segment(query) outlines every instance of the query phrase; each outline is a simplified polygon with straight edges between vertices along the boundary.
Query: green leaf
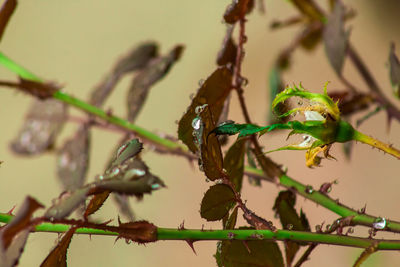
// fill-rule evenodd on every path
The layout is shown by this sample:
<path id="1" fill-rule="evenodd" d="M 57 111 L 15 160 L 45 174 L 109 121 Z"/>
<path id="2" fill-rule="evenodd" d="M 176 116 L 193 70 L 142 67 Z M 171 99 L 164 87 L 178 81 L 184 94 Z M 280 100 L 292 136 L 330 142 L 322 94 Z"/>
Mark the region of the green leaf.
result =
<path id="1" fill-rule="evenodd" d="M 395 96 L 400 99 L 400 63 L 398 58 L 395 53 L 395 46 L 392 42 L 389 56 L 390 76 L 390 80 L 393 87 Z"/>
<path id="2" fill-rule="evenodd" d="M 238 133 L 239 133 L 239 138 L 254 134 L 268 128 L 270 126 L 262 127 L 252 124 L 237 124 L 233 122 L 228 122 L 230 123 L 224 123 L 213 129 L 209 134 L 210 136 L 213 132 L 216 135 L 234 135 Z"/>
<path id="3" fill-rule="evenodd" d="M 248 241 L 231 240 L 227 240 L 222 242 L 220 261 L 224 267 L 261 267 L 259 266 L 268 267 L 282 267 L 284 266 L 282 254 L 276 242 L 264 240 Z"/>
<path id="4" fill-rule="evenodd" d="M 209 221 L 217 221 L 222 219 L 228 212 L 232 206 L 235 202 L 235 194 L 229 186 L 222 184 L 216 184 L 218 185 L 211 186 L 205 194 L 202 200 L 200 213 L 201 217 Z"/>
<path id="5" fill-rule="evenodd" d="M 328 21 L 324 28 L 323 37 L 325 46 L 325 50 L 330 63 L 338 76 L 341 76 L 342 71 L 345 58 L 347 50 L 348 42 L 350 31 L 345 31 L 344 27 L 345 9 L 341 1 L 336 1 L 334 9 L 332 14 L 328 17 Z"/>
<path id="6" fill-rule="evenodd" d="M 230 148 L 225 156 L 223 164 L 225 170 L 226 170 L 230 180 L 233 184 L 236 192 L 241 192 L 243 176 L 244 168 L 245 143 L 246 143 L 244 139 L 240 139 L 235 142 Z"/>
<path id="7" fill-rule="evenodd" d="M 192 123 L 197 115 L 195 111 L 197 107 L 200 107 L 208 103 L 212 115 L 212 119 L 216 122 L 218 121 L 222 111 L 224 103 L 229 94 L 231 89 L 232 75 L 231 71 L 225 67 L 221 67 L 214 71 L 201 86 L 188 109 L 179 122 L 178 131 L 178 138 L 183 141 L 193 153 L 199 150 L 194 143 L 193 130 Z"/>

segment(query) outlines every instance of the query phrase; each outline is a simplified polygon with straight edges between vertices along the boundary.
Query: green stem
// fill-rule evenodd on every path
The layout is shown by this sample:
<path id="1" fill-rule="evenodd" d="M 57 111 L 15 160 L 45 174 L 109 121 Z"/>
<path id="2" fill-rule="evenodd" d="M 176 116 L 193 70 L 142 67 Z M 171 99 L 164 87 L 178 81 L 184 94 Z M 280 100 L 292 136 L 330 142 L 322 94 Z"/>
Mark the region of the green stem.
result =
<path id="1" fill-rule="evenodd" d="M 377 250 L 400 250 L 400 241 L 394 240 L 382 240 L 344 236 L 343 235 L 325 234 L 306 232 L 282 230 L 275 231 L 265 230 L 209 230 L 187 229 L 157 228 L 157 240 L 233 240 L 247 240 L 247 241 L 264 239 L 265 240 L 275 240 L 284 241 L 288 240 L 326 244 L 352 247 L 367 248 L 374 244 L 378 243 Z M 34 232 L 48 232 L 63 233 L 68 231 L 71 226 L 60 224 L 43 223 L 34 227 Z M 76 234 L 102 235 L 115 236 L 119 233 L 91 228 L 78 228 Z M 0 213 L 0 222 L 9 223 L 14 216 Z"/>
<path id="2" fill-rule="evenodd" d="M 367 144 L 371 146 L 379 149 L 386 153 L 387 153 L 399 159 L 400 159 L 400 150 L 397 149 L 392 146 L 373 138 L 373 137 L 364 134 L 360 132 L 355 130 L 354 135 L 354 140 Z"/>

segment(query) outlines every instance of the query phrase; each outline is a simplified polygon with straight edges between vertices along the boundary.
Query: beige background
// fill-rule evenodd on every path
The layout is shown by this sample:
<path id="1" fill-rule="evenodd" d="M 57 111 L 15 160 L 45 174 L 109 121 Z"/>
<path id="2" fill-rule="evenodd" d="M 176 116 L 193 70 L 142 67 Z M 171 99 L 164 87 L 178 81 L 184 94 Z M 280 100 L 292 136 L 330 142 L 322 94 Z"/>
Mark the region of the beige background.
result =
<path id="1" fill-rule="evenodd" d="M 122 1 L 93 0 L 79 1 L 29 0 L 21 1 L 1 43 L 1 51 L 42 77 L 64 83 L 66 91 L 80 98 L 87 98 L 89 91 L 110 68 L 115 59 L 137 43 L 147 40 L 157 40 L 164 53 L 177 43 L 185 44 L 186 49 L 182 58 L 167 77 L 153 88 L 137 123 L 147 129 L 176 135 L 176 122 L 190 103 L 189 96 L 197 90 L 199 80 L 207 77 L 215 67 L 215 58 L 225 31 L 225 25 L 221 22 L 222 14 L 229 1 L 172 1 Z M 355 145 L 351 163 L 344 159 L 340 145 L 335 145 L 332 153 L 339 161 L 323 161 L 323 167 L 313 170 L 305 168 L 303 152 L 278 152 L 271 155 L 273 159 L 288 167 L 288 174 L 302 182 L 317 187 L 325 181 L 340 180 L 330 195 L 357 209 L 367 203 L 367 212 L 400 221 L 399 161 L 364 145 Z M 4 212 L 21 203 L 27 193 L 47 206 L 60 193 L 60 186 L 55 177 L 55 157 L 50 153 L 34 158 L 18 158 L 9 151 L 8 143 L 20 127 L 31 98 L 8 89 L 0 89 L 0 159 L 4 161 L 0 169 L 0 211 Z M 220 228 L 220 223 L 208 223 L 201 219 L 198 210 L 203 194 L 210 185 L 196 168 L 192 168 L 185 159 L 154 154 L 145 146 L 144 157 L 154 173 L 159 175 L 169 187 L 145 197 L 143 202 L 132 201 L 138 217 L 153 222 L 162 227 L 177 227 L 184 219 L 186 228 Z M 195 244 L 197 257 L 184 242 L 170 241 L 139 246 L 135 244 L 128 245 L 123 241 L 114 242 L 114 238 L 75 236 L 68 254 L 69 266 L 214 266 L 215 242 L 199 242 Z M 247 25 L 248 38 L 243 73 L 250 81 L 244 93 L 254 122 L 264 124 L 268 107 L 267 76 L 277 52 L 288 44 L 298 30 L 296 27 L 272 33 L 267 27 L 272 20 L 298 14 L 287 1 L 268 1 L 266 1 L 267 14 L 263 15 L 253 12 Z M 351 40 L 369 66 L 387 95 L 392 99 L 387 64 L 390 40 L 397 43 L 397 54 L 400 55 L 399 6 L 395 1 L 346 1 L 360 14 L 348 24 L 352 27 Z M 326 60 L 323 47 L 312 53 L 297 51 L 293 58 L 294 65 L 285 76 L 286 83 L 301 83 L 314 91 L 320 91 L 325 81 L 331 81 L 330 90 L 343 88 Z M 311 260 L 303 266 L 350 266 L 362 250 L 322 245 L 313 252 Z M 243 195 L 251 209 L 278 224 L 272 213 L 273 200 L 280 188 L 267 183 L 261 188 L 252 187 L 245 181 Z M 89 174 L 90 180 L 101 171 L 120 134 L 94 129 L 92 155 Z M 38 266 L 55 244 L 56 234 L 37 233 L 30 236 L 19 266 Z M 361 130 L 385 141 L 389 141 L 400 147 L 400 125 L 394 120 L 390 131 L 386 130 L 386 116 L 381 113 L 362 125 Z M 323 221 L 329 223 L 338 217 L 333 213 L 300 198 L 297 205 L 304 209 L 313 227 Z M 106 105 L 120 115 L 125 115 L 124 99 L 129 81 L 129 77 L 122 81 Z M 364 266 L 397 266 L 400 256 L 398 252 L 378 252 L 370 258 Z M 347 78 L 365 91 L 365 84 L 347 61 L 344 70 Z M 117 211 L 111 200 L 103 208 L 97 217 L 105 220 L 117 218 Z M 283 133 L 262 139 L 263 144 L 271 149 L 286 137 Z M 230 118 L 239 122 L 243 120 L 234 96 Z M 74 123 L 69 123 L 58 140 L 57 147 L 78 126 Z M 0 67 L 0 79 L 13 79 L 14 75 Z M 360 228 L 355 233 L 366 237 L 368 229 Z M 400 238 L 393 234 L 378 234 L 378 237 Z M 81 112 L 71 110 L 71 115 L 84 116 Z"/>

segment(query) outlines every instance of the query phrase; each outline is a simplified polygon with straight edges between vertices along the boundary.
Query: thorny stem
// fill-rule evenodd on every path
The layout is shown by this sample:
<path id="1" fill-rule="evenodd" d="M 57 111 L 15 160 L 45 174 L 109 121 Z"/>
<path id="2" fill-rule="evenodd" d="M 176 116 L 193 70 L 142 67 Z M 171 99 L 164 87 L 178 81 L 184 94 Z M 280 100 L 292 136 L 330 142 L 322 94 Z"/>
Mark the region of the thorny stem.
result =
<path id="1" fill-rule="evenodd" d="M 373 138 L 373 137 L 364 134 L 358 131 L 355 131 L 354 136 L 354 140 L 356 140 L 369 145 L 373 147 L 377 148 L 388 154 L 392 155 L 397 158 L 400 159 L 400 150 L 397 149 L 392 146 Z"/>
<path id="2" fill-rule="evenodd" d="M 288 240 L 306 242 L 315 242 L 333 245 L 367 248 L 373 244 L 377 244 L 377 250 L 400 250 L 400 240 L 386 240 L 352 237 L 342 235 L 305 232 L 285 230 L 269 231 L 271 230 L 245 230 L 241 229 L 233 230 L 209 230 L 189 229 L 157 228 L 157 240 L 194 240 L 198 241 L 203 240 L 245 240 L 249 241 L 254 240 L 273 240 L 286 241 Z M 47 232 L 62 233 L 68 231 L 72 225 L 46 223 L 42 223 L 34 227 L 33 232 Z M 105 227 L 102 225 L 93 225 L 93 227 L 78 228 L 75 234 L 99 235 L 118 236 L 117 232 L 103 230 L 94 228 L 95 227 Z M 6 223 L 10 222 L 13 217 L 12 215 L 0 213 L 0 221 Z"/>

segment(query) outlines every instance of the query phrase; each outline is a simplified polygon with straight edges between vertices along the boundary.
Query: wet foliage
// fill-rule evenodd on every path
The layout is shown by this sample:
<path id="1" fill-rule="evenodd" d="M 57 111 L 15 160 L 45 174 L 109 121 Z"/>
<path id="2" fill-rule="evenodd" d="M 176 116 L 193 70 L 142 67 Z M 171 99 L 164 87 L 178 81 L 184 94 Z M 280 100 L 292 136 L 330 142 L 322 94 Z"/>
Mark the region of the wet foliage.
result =
<path id="1" fill-rule="evenodd" d="M 151 89 L 170 75 L 176 75 L 174 67 L 184 55 L 184 45 L 176 44 L 166 53 L 160 53 L 160 45 L 155 41 L 142 42 L 116 56 L 116 60 L 89 93 L 87 102 L 71 97 L 52 82 L 42 80 L 0 52 L 0 64 L 17 74 L 16 81 L 0 81 L 0 86 L 12 88 L 29 94 L 35 98 L 20 129 L 10 144 L 11 150 L 21 156 L 38 156 L 46 152 L 55 154 L 58 180 L 61 186 L 60 191 L 53 194 L 57 196 L 46 208 L 32 197 L 28 196 L 15 214 L 0 214 L 12 218 L 0 227 L 0 266 L 10 267 L 17 265 L 31 231 L 42 231 L 45 226 L 66 226 L 55 231 L 63 234 L 40 266 L 67 266 L 68 250 L 75 234 L 88 229 L 98 233 L 141 244 L 158 241 L 163 231 L 173 231 L 143 220 L 137 221 L 131 199 L 144 200 L 146 196 L 168 188 L 162 178 L 149 170 L 153 162 L 145 162 L 141 153 L 154 146 L 156 152 L 175 152 L 195 163 L 203 178 L 211 184 L 200 201 L 199 216 L 206 221 L 218 221 L 222 228 L 213 239 L 217 240 L 215 258 L 217 266 L 232 267 L 264 267 L 301 266 L 319 243 L 330 243 L 321 237 L 336 231 L 338 236 L 347 236 L 351 231 L 343 232 L 345 227 L 361 225 L 372 226 L 369 239 L 357 238 L 369 244 L 353 266 L 358 266 L 380 247 L 374 237 L 377 231 L 394 231 L 386 217 L 371 217 L 375 220 L 354 221 L 355 214 L 338 219 L 323 232 L 322 225 L 317 225 L 315 233 L 321 236 L 310 242 L 293 238 L 294 233 L 309 234 L 313 232 L 304 210 L 296 204 L 296 198 L 300 195 L 334 211 L 340 208 L 354 211 L 328 197 L 333 183 L 323 183 L 319 192 L 294 180 L 290 185 L 284 183 L 287 170 L 268 156 L 269 152 L 285 150 L 305 150 L 307 167 L 319 166 L 322 158 L 332 159 L 329 150 L 334 143 L 345 143 L 349 159 L 352 141 L 360 141 L 400 159 L 400 152 L 390 144 L 386 144 L 358 132 L 349 121 L 365 111 L 370 112 L 357 120 L 357 126 L 379 111 L 384 109 L 389 118 L 400 120 L 400 112 L 383 94 L 366 67 L 351 45 L 349 28 L 344 24 L 356 14 L 340 0 L 328 0 L 328 8 L 322 8 L 314 0 L 295 0 L 289 1 L 299 13 L 292 17 L 275 19 L 270 28 L 276 31 L 297 25 L 300 29 L 288 44 L 284 44 L 268 72 L 267 88 L 270 98 L 267 113 L 268 126 L 261 126 L 251 120 L 244 97 L 248 80 L 242 74 L 247 21 L 254 11 L 264 9 L 263 1 L 249 0 L 232 0 L 221 13 L 226 30 L 217 54 L 209 59 L 216 64 L 206 79 L 201 81 L 198 89 L 190 89 L 195 93 L 178 123 L 177 138 L 165 138 L 142 129 L 134 123 L 143 110 Z M 306 90 L 301 84 L 288 86 L 284 82 L 294 64 L 292 57 L 298 48 L 313 52 L 320 43 L 324 46 L 327 60 L 335 73 L 345 86 L 345 90 L 327 90 L 327 84 L 317 93 Z M 87 175 L 92 156 L 96 151 L 91 142 L 92 128 L 100 125 L 104 128 L 119 126 L 121 138 L 105 166 L 94 178 Z M 242 189 L 247 186 L 257 186 L 260 191 L 264 180 L 287 188 L 278 193 L 272 206 L 280 226 L 274 225 L 272 218 L 265 218 L 251 210 L 242 196 Z M 126 91 L 126 116 L 119 118 L 101 109 L 124 76 L 132 79 Z M 277 130 L 290 130 L 288 137 L 296 134 L 304 136 L 302 142 L 264 151 L 258 138 Z M 112 220 L 100 223 L 93 218 L 112 195 L 120 213 L 129 221 L 110 224 Z M 400 97 L 400 62 L 393 43 L 390 47 L 388 62 L 388 75 L 396 98 Z M 56 142 L 63 126 L 71 120 L 68 111 L 68 103 L 89 113 L 79 118 L 75 131 L 62 142 Z M 345 78 L 344 63 L 351 60 L 369 86 L 369 92 L 360 91 Z M 5 0 L 0 10 L 0 40 L 4 39 L 6 28 L 17 7 L 17 0 Z M 194 245 L 207 230 L 197 231 L 195 237 L 179 238 L 192 233 L 182 225 L 177 230 L 178 234 L 167 238 L 185 240 L 196 254 Z M 231 120 L 229 110 L 236 93 L 244 119 L 238 123 Z M 38 209 L 44 209 L 43 215 L 35 217 Z M 307 246 L 303 255 L 298 255 L 302 248 Z M 284 234 L 285 238 L 277 239 L 277 234 Z M 293 99 L 300 99 L 297 105 L 293 105 Z M 283 241 L 283 246 L 279 246 L 277 240 Z M 306 119 L 293 119 L 300 115 Z M 250 183 L 243 179 L 246 174 Z M 365 214 L 365 209 L 356 215 Z M 251 232 L 248 236 L 238 235 Z"/>

